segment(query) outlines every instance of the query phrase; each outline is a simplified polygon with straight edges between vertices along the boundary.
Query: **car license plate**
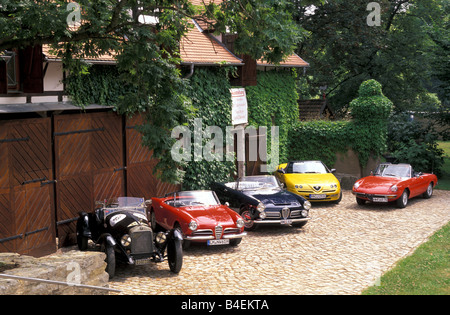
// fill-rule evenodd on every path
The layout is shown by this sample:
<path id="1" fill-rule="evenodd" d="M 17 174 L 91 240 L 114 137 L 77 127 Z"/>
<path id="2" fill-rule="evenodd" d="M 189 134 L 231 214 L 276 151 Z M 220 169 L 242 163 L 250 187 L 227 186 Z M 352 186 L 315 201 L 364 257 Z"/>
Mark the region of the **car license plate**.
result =
<path id="1" fill-rule="evenodd" d="M 372 200 L 374 202 L 388 202 L 388 198 L 386 197 L 373 197 Z"/>
<path id="2" fill-rule="evenodd" d="M 327 197 L 326 194 L 310 194 L 310 199 L 325 199 Z"/>
<path id="3" fill-rule="evenodd" d="M 207 241 L 207 245 L 211 246 L 216 245 L 227 245 L 231 242 L 230 241 L 229 239 L 221 239 L 217 240 L 209 240 Z"/>
<path id="4" fill-rule="evenodd" d="M 139 259 L 135 260 L 135 264 L 138 265 L 145 265 L 150 263 L 151 261 L 151 259 L 149 258 L 145 258 L 147 259 Z"/>
<path id="5" fill-rule="evenodd" d="M 284 219 L 280 221 L 280 224 L 291 224 L 292 222 L 292 220 L 290 219 Z"/>

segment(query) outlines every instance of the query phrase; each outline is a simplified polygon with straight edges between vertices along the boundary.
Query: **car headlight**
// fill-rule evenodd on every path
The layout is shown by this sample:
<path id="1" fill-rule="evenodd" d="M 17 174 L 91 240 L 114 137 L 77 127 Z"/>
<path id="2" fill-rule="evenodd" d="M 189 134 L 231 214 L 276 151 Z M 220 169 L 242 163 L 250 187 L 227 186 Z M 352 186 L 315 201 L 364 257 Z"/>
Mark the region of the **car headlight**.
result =
<path id="1" fill-rule="evenodd" d="M 302 210 L 301 213 L 302 217 L 305 217 L 305 219 L 308 215 L 309 214 L 308 210 Z"/>
<path id="2" fill-rule="evenodd" d="M 358 189 L 361 184 L 360 182 L 356 182 L 353 187 L 354 189 Z"/>
<path id="3" fill-rule="evenodd" d="M 390 187 L 390 190 L 393 192 L 397 192 L 398 191 L 398 187 L 395 185 L 394 185 Z"/>
<path id="4" fill-rule="evenodd" d="M 163 232 L 158 232 L 155 239 L 156 243 L 160 246 L 163 246 L 166 242 L 167 241 L 167 237 L 165 233 Z"/>
<path id="5" fill-rule="evenodd" d="M 306 210 L 310 210 L 312 205 L 311 206 L 311 202 L 307 201 L 305 201 L 303 205 L 303 208 Z"/>
<path id="6" fill-rule="evenodd" d="M 245 224 L 244 220 L 242 218 L 238 218 L 236 222 L 236 224 L 238 228 L 242 228 Z"/>
<path id="7" fill-rule="evenodd" d="M 267 215 L 265 211 L 264 211 L 260 213 L 259 216 L 261 219 L 265 219 Z"/>
<path id="8" fill-rule="evenodd" d="M 191 229 L 193 231 L 197 230 L 198 226 L 198 223 L 197 222 L 193 220 L 193 222 L 192 220 L 189 224 L 189 229 Z"/>
<path id="9" fill-rule="evenodd" d="M 131 239 L 130 235 L 126 234 L 124 235 L 123 235 L 120 241 L 123 246 L 126 247 L 130 246 L 131 244 Z"/>
<path id="10" fill-rule="evenodd" d="M 257 210 L 260 212 L 262 212 L 266 209 L 265 208 L 264 204 L 260 202 L 257 206 Z"/>

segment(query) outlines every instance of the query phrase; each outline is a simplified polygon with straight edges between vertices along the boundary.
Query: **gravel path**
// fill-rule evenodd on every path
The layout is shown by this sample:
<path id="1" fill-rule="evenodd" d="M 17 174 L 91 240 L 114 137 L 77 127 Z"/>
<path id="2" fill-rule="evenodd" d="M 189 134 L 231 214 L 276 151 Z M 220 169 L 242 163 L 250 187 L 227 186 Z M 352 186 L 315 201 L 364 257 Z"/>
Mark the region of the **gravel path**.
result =
<path id="1" fill-rule="evenodd" d="M 376 284 L 382 274 L 388 270 L 400 259 L 410 254 L 436 231 L 450 220 L 450 192 L 436 190 L 430 200 L 419 198 L 412 199 L 405 209 L 398 209 L 393 205 L 368 204 L 364 206 L 358 206 L 351 192 L 346 191 L 340 204 L 314 204 L 311 212 L 312 220 L 302 229 L 277 226 L 266 226 L 248 234 L 237 248 L 223 246 L 210 248 L 205 245 L 193 245 L 184 252 L 183 268 L 178 276 L 170 273 L 167 263 L 138 266 L 118 266 L 115 278 L 110 281 L 110 288 L 122 290 L 122 294 L 204 295 L 243 295 L 248 294 L 259 295 L 342 294 L 358 294 L 368 286 Z"/>

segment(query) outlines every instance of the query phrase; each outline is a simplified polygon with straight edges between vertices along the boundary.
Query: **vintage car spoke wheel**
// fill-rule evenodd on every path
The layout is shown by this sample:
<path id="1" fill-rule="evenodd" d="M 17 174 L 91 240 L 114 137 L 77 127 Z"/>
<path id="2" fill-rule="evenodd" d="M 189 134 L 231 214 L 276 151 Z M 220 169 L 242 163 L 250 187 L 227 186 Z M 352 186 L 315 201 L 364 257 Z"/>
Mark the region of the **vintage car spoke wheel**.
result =
<path id="1" fill-rule="evenodd" d="M 168 262 L 171 272 L 175 273 L 179 273 L 182 267 L 183 262 L 183 258 L 182 241 L 174 238 L 170 240 L 169 240 L 167 249 L 168 253 Z"/>
<path id="2" fill-rule="evenodd" d="M 101 250 L 106 254 L 106 258 L 105 261 L 107 264 L 106 270 L 105 270 L 108 274 L 110 279 L 114 277 L 115 273 L 116 263 L 114 246 L 113 246 L 109 244 L 105 241 L 106 242 L 103 242 L 101 246 Z"/>
<path id="3" fill-rule="evenodd" d="M 423 195 L 423 198 L 427 199 L 431 198 L 431 197 L 433 193 L 433 183 L 430 183 L 426 191 Z"/>
<path id="4" fill-rule="evenodd" d="M 397 199 L 396 203 L 398 208 L 405 208 L 407 206 L 408 202 L 408 191 L 405 189 L 402 194 L 400 198 L 398 199 Z"/>
<path id="5" fill-rule="evenodd" d="M 243 208 L 240 214 L 244 221 L 244 224 L 245 230 L 252 231 L 253 231 L 256 229 L 257 225 L 255 224 L 253 219 L 251 219 L 251 213 L 249 209 Z"/>

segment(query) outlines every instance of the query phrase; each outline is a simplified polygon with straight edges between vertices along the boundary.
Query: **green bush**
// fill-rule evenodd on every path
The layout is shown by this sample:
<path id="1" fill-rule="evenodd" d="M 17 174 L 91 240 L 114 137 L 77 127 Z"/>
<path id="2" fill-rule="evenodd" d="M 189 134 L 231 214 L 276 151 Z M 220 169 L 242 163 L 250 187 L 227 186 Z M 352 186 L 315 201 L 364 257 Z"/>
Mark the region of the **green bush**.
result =
<path id="1" fill-rule="evenodd" d="M 352 114 L 353 120 L 349 121 L 321 121 L 297 122 L 291 129 L 289 135 L 289 160 L 319 159 L 328 165 L 334 165 L 337 152 L 345 153 L 348 149 L 352 149 L 358 154 L 361 166 L 365 166 L 371 156 L 379 156 L 386 152 L 387 146 L 387 119 L 391 114 L 393 107 L 393 103 L 382 94 L 381 84 L 374 80 L 370 80 L 362 83 L 359 92 L 359 97 L 351 102 L 350 109 Z"/>

